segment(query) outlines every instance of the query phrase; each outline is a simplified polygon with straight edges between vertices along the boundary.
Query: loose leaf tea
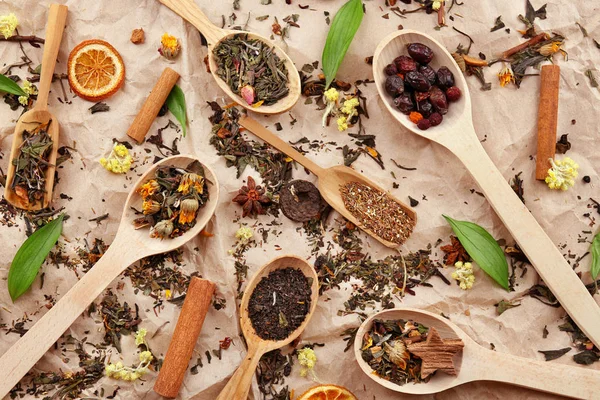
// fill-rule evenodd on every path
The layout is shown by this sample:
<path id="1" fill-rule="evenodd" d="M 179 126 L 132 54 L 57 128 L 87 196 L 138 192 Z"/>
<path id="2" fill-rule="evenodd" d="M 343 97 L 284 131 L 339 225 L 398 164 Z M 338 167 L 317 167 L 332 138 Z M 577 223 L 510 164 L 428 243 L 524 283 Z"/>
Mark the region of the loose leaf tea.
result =
<path id="1" fill-rule="evenodd" d="M 252 293 L 249 301 L 248 312 L 251 323 L 258 336 L 266 340 L 284 340 L 303 323 L 310 309 L 311 303 L 311 284 L 306 276 L 300 270 L 289 267 L 270 272 L 268 276 L 262 278 Z"/>
<path id="2" fill-rule="evenodd" d="M 142 212 L 144 216 L 134 220 L 135 229 L 150 227 L 150 236 L 163 239 L 167 237 L 172 238 L 180 236 L 193 227 L 196 223 L 196 219 L 199 209 L 207 204 L 209 195 L 206 181 L 203 175 L 203 168 L 193 163 L 185 169 L 167 166 L 158 167 L 154 178 L 147 181 L 137 191 L 143 199 Z"/>
<path id="3" fill-rule="evenodd" d="M 11 188 L 20 199 L 26 204 L 34 204 L 43 201 L 46 191 L 46 172 L 49 166 L 49 158 L 53 144 L 53 140 L 48 133 L 48 127 L 52 122 L 51 120 L 46 123 L 41 123 L 34 129 L 30 131 L 24 130 L 22 134 L 23 141 L 19 148 L 18 155 L 11 161 L 15 167 L 15 175 L 11 185 Z"/>
<path id="4" fill-rule="evenodd" d="M 346 208 L 365 228 L 370 230 L 383 239 L 392 243 L 401 244 L 411 235 L 415 222 L 404 210 L 400 204 L 395 201 L 387 194 L 379 190 L 359 182 L 349 182 L 340 188 L 342 199 Z"/>
<path id="5" fill-rule="evenodd" d="M 55 245 L 62 231 L 62 225 L 65 214 L 61 214 L 60 216 L 36 231 L 24 242 L 17 252 L 11 264 L 7 281 L 9 293 L 13 302 L 26 291 L 27 291 L 35 279 L 40 268 L 50 251 Z"/>
<path id="6" fill-rule="evenodd" d="M 238 34 L 221 41 L 213 51 L 218 65 L 217 74 L 231 89 L 234 93 L 240 96 L 250 105 L 257 107 L 261 105 L 271 105 L 289 94 L 288 82 L 288 72 L 284 62 L 276 53 L 274 48 L 258 39 L 250 39 L 244 34 Z"/>
<path id="7" fill-rule="evenodd" d="M 183 134 L 184 138 L 186 135 L 186 107 L 185 96 L 182 90 L 178 85 L 174 85 L 168 97 L 167 96 L 166 104 L 169 110 L 176 118 L 182 126 Z"/>

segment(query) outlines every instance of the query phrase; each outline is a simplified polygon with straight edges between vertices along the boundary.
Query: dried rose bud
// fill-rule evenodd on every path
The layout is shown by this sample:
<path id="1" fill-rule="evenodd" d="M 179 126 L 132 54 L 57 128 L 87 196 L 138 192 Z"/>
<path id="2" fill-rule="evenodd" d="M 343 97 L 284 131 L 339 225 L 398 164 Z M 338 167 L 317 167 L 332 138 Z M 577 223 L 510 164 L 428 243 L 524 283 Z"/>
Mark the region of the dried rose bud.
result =
<path id="1" fill-rule="evenodd" d="M 247 86 L 242 87 L 240 91 L 241 97 L 250 105 L 254 103 L 255 101 L 255 92 L 254 88 L 250 85 L 245 85 Z"/>

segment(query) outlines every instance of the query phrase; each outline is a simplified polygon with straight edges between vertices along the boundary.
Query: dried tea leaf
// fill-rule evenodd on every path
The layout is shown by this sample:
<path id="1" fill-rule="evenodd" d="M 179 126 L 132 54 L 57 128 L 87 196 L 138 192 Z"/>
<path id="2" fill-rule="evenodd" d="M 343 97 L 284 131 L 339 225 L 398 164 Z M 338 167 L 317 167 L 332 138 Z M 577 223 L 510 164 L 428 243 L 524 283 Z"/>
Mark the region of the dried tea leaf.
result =
<path id="1" fill-rule="evenodd" d="M 508 300 L 504 300 L 504 299 L 495 305 L 498 315 L 502 314 L 509 309 L 517 307 L 521 305 L 521 302 L 518 300 L 512 300 L 514 301 Z"/>
<path id="2" fill-rule="evenodd" d="M 583 365 L 590 365 L 599 360 L 600 360 L 600 358 L 596 353 L 591 350 L 585 350 L 573 356 L 573 360 L 577 363 Z"/>
<path id="3" fill-rule="evenodd" d="M 562 356 L 571 350 L 570 346 L 569 348 L 565 348 L 557 350 L 551 350 L 543 351 L 539 350 L 538 352 L 542 353 L 545 357 L 545 361 L 551 361 L 561 357 Z"/>
<path id="4" fill-rule="evenodd" d="M 176 84 L 172 89 L 166 101 L 167 106 L 170 112 L 174 115 L 181 125 L 183 132 L 183 136 L 186 137 L 186 109 L 185 96 L 181 88 Z"/>
<path id="5" fill-rule="evenodd" d="M 494 23 L 494 25 L 491 29 L 490 32 L 492 32 L 496 31 L 505 27 L 505 23 L 502 21 L 502 17 L 501 15 L 497 17 Z"/>
<path id="6" fill-rule="evenodd" d="M 589 69 L 585 71 L 585 75 L 589 78 L 590 84 L 592 87 L 596 88 L 599 86 L 597 81 L 593 74 L 593 70 Z"/>
<path id="7" fill-rule="evenodd" d="M 99 112 L 106 112 L 110 110 L 110 108 L 106 103 L 102 102 L 98 102 L 91 107 L 89 109 L 92 115 L 93 114 Z"/>
<path id="8" fill-rule="evenodd" d="M 543 285 L 538 284 L 533 286 L 529 289 L 527 294 L 532 297 L 538 300 L 547 305 L 554 307 L 560 307 L 560 304 L 554 295 L 549 289 L 549 288 Z"/>

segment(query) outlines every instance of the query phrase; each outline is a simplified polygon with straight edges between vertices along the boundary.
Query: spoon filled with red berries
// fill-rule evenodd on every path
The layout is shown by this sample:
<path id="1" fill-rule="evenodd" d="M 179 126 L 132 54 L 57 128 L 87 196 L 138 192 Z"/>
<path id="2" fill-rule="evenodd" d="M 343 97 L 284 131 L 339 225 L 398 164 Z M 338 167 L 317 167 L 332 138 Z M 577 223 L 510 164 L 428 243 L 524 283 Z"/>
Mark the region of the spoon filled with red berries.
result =
<path id="1" fill-rule="evenodd" d="M 530 212 L 508 184 L 508 178 L 503 177 L 485 151 L 475 131 L 472 119 L 471 101 L 465 78 L 450 53 L 438 42 L 430 36 L 412 30 L 403 30 L 394 33 L 382 40 L 375 52 L 373 62 L 375 83 L 384 103 L 392 115 L 408 130 L 443 145 L 458 157 L 479 185 L 486 198 L 545 282 L 564 308 L 595 345 L 600 345 L 600 309 L 580 279 Z"/>

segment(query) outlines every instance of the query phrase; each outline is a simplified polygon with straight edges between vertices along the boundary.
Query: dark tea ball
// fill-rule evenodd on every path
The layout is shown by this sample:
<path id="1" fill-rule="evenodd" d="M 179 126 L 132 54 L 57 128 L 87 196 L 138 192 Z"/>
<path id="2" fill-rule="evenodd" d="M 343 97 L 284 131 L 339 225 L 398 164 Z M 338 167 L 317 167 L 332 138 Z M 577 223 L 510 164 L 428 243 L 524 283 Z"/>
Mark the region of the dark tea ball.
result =
<path id="1" fill-rule="evenodd" d="M 391 75 L 386 78 L 385 87 L 386 92 L 392 96 L 396 96 L 402 94 L 404 91 L 404 83 L 401 77 L 397 75 Z"/>

